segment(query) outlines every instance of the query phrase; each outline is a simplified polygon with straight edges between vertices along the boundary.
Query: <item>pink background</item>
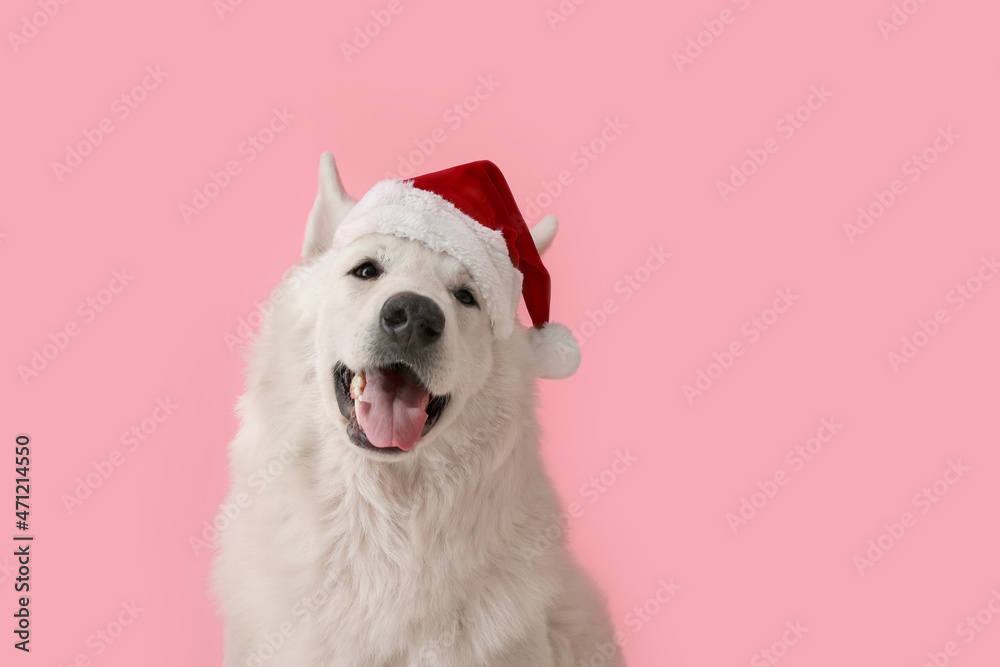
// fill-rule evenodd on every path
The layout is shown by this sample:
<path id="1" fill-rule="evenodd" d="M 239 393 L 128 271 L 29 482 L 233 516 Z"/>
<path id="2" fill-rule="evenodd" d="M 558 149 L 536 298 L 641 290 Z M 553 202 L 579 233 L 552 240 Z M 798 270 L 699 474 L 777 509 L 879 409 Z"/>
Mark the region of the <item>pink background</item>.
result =
<path id="1" fill-rule="evenodd" d="M 542 383 L 544 453 L 564 501 L 585 508 L 568 533 L 574 548 L 605 590 L 631 665 L 773 665 L 760 650 L 784 665 L 923 665 L 932 659 L 966 667 L 999 664 L 1000 616 L 987 606 L 1000 584 L 1000 454 L 997 447 L 1000 279 L 976 282 L 1000 248 L 997 213 L 999 6 L 984 2 L 904 2 L 892 33 L 893 2 L 698 1 L 682 3 L 562 2 L 567 20 L 552 23 L 558 0 L 498 3 L 408 1 L 339 3 L 245 1 L 220 16 L 212 1 L 152 4 L 110 0 L 69 3 L 31 30 L 37 0 L 10 0 L 2 10 L 3 33 L 30 34 L 0 57 L 4 97 L 3 215 L 0 221 L 4 507 L 11 507 L 14 436 L 32 436 L 32 653 L 12 650 L 12 558 L 0 555 L 3 664 L 68 665 L 81 654 L 94 665 L 218 665 L 222 631 L 205 588 L 211 557 L 188 544 L 217 510 L 228 485 L 225 464 L 243 363 L 226 342 L 297 257 L 322 149 L 334 150 L 348 188 L 358 196 L 415 152 L 417 174 L 485 157 L 501 166 L 530 222 L 556 212 L 563 229 L 546 261 L 554 278 L 553 319 L 571 325 L 583 339 L 584 366 L 572 380 Z M 188 224 L 178 209 L 233 159 L 240 172 Z M 116 449 L 125 460 L 70 513 L 63 499 Z M 61 181 L 52 166 L 105 120 L 114 129 Z M 295 116 L 251 162 L 240 144 L 269 125 L 275 107 Z M 179 407 L 131 452 L 121 434 L 151 418 L 158 398 Z M 900 195 L 861 236 L 844 230 L 895 181 Z M 142 612 L 100 655 L 93 637 L 134 600 Z M 843 426 L 807 463 L 785 457 L 816 435 L 824 418 Z M 350 59 L 341 51 L 376 11 L 393 18 Z M 767 157 L 724 202 L 718 187 L 749 156 Z M 18 372 L 51 338 L 66 344 L 26 383 Z M 142 83 L 147 67 L 166 73 L 123 118 L 121 98 Z M 935 336 L 916 336 L 917 354 L 895 369 L 889 358 L 920 330 L 920 320 Z M 628 468 L 591 487 L 620 451 L 639 459 Z M 690 402 L 683 391 L 702 371 L 716 377 Z M 730 528 L 744 498 L 761 506 L 745 524 Z M 780 289 L 798 297 L 781 315 L 767 312 Z M 889 550 L 860 572 L 856 561 L 880 541 Z M 644 269 L 652 246 L 672 255 L 657 272 Z M 119 293 L 103 292 L 121 269 L 133 277 Z M 12 544 L 13 510 L 0 521 L 3 544 Z M 912 158 L 925 152 L 934 162 L 915 172 Z M 108 297 L 99 314 L 77 304 Z M 660 581 L 681 587 L 664 603 Z M 674 53 L 697 55 L 679 68 Z M 953 290 L 969 281 L 970 301 Z M 781 121 L 798 110 L 798 129 Z M 57 334 L 75 322 L 76 337 Z M 738 340 L 741 356 L 723 354 Z"/>

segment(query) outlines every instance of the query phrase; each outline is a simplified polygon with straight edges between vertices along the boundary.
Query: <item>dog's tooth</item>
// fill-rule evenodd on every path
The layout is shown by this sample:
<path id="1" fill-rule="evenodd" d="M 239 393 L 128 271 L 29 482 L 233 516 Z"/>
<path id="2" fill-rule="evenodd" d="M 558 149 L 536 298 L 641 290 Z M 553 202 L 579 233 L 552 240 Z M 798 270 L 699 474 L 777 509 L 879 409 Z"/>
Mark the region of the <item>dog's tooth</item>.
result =
<path id="1" fill-rule="evenodd" d="M 365 377 L 363 372 L 359 371 L 354 377 L 351 382 L 350 389 L 350 394 L 356 401 L 360 399 L 366 385 Z"/>

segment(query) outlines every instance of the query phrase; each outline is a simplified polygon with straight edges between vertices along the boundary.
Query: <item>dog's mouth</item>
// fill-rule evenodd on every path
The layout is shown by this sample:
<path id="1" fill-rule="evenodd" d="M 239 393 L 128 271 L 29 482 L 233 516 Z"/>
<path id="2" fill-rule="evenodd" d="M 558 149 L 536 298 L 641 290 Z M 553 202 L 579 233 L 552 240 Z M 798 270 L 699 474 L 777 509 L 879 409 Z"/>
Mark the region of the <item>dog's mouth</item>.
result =
<path id="1" fill-rule="evenodd" d="M 347 433 L 354 444 L 362 448 L 393 454 L 411 450 L 417 442 L 433 428 L 450 399 L 450 395 L 436 396 L 431 393 L 414 370 L 405 364 L 399 363 L 354 372 L 342 363 L 337 363 L 333 370 L 333 378 L 337 402 L 341 413 L 348 421 Z"/>

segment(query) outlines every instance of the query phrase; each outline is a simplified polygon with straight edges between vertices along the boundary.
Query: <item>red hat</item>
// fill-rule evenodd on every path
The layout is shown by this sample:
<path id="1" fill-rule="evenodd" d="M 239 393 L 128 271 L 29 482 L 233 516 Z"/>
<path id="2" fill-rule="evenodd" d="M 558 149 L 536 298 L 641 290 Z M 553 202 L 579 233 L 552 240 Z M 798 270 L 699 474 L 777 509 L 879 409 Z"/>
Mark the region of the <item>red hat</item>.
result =
<path id="1" fill-rule="evenodd" d="M 402 181 L 391 179 L 378 182 L 348 211 L 335 229 L 332 246 L 335 250 L 366 234 L 381 233 L 421 241 L 436 251 L 450 254 L 467 268 L 482 296 L 496 339 L 505 339 L 513 333 L 518 301 L 523 297 L 534 327 L 529 333 L 539 376 L 549 378 L 568 377 L 579 365 L 579 349 L 573 334 L 564 326 L 549 322 L 550 278 L 533 239 L 502 173 L 491 161 L 478 161 Z M 546 237 L 555 234 L 555 218 L 550 216 Z"/>
<path id="2" fill-rule="evenodd" d="M 482 160 L 412 178 L 413 187 L 437 194 L 483 226 L 501 232 L 506 243 L 510 261 L 523 275 L 522 295 L 534 327 L 540 327 L 549 321 L 550 278 L 506 180 L 497 166 L 491 162 Z"/>

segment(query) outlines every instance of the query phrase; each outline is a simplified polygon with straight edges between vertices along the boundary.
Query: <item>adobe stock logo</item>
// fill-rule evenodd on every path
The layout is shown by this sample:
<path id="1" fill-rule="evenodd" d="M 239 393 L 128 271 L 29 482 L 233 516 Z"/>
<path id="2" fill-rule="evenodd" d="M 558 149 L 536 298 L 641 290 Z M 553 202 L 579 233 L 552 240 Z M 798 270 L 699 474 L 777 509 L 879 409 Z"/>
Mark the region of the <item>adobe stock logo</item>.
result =
<path id="1" fill-rule="evenodd" d="M 113 475 L 116 469 L 126 462 L 126 455 L 119 449 L 113 449 L 106 458 L 90 462 L 93 471 L 75 479 L 76 484 L 72 493 L 63 493 L 60 499 L 70 515 Z M 154 407 L 147 417 L 132 425 L 129 430 L 122 432 L 120 439 L 121 444 L 127 447 L 127 452 L 132 453 L 136 452 L 142 444 L 148 441 L 164 422 L 168 420 L 180 406 L 172 402 L 169 396 L 164 398 L 156 398 Z"/>
<path id="2" fill-rule="evenodd" d="M 37 4 L 41 9 L 28 16 L 22 17 L 19 33 L 8 32 L 8 39 L 15 54 L 31 39 L 38 35 L 39 30 L 48 25 L 49 21 L 59 13 L 62 6 L 68 4 L 70 0 L 39 0 Z"/>
<path id="3" fill-rule="evenodd" d="M 744 354 L 747 348 L 739 338 L 731 342 L 721 353 L 717 352 L 712 353 L 713 360 L 703 369 L 697 368 L 694 383 L 682 385 L 681 389 L 690 406 L 694 404 L 696 398 L 703 396 L 734 364 L 736 359 Z M 777 322 L 780 316 L 788 311 L 800 297 L 787 288 L 776 290 L 777 295 L 770 307 L 765 307 L 758 316 L 753 316 L 743 324 L 740 330 L 750 343 L 754 343 Z"/>
<path id="4" fill-rule="evenodd" d="M 256 492 L 252 496 L 245 490 L 241 490 L 220 504 L 218 512 L 210 520 L 203 520 L 200 534 L 189 535 L 188 542 L 195 556 L 212 547 L 223 533 L 228 530 L 253 503 L 255 497 L 259 496 L 272 484 L 280 479 L 295 459 L 296 451 L 292 443 L 286 442 L 278 453 L 270 457 L 251 473 L 241 485 L 240 489 L 252 489 Z"/>
<path id="5" fill-rule="evenodd" d="M 586 319 L 570 329 L 577 341 L 580 348 L 606 324 L 611 316 L 618 312 L 621 305 L 628 301 L 651 280 L 652 276 L 663 267 L 672 254 L 665 252 L 662 245 L 657 247 L 650 245 L 648 249 L 648 254 L 644 262 L 635 267 L 631 272 L 625 274 L 613 286 L 614 293 L 621 296 L 620 303 L 618 298 L 608 298 L 603 301 L 598 309 L 586 311 Z"/>
<path id="6" fill-rule="evenodd" d="M 897 31 L 908 22 L 909 18 L 917 13 L 921 7 L 928 0 L 905 0 L 900 4 L 893 4 L 888 20 L 884 19 L 880 19 L 875 23 L 883 37 L 884 41 L 888 41 L 891 34 Z"/>
<path id="7" fill-rule="evenodd" d="M 59 329 L 47 335 L 48 341 L 31 350 L 28 364 L 19 364 L 16 369 L 22 382 L 26 386 L 43 371 L 69 346 L 71 340 L 80 334 L 82 330 L 81 322 L 71 318 Z M 75 311 L 82 319 L 82 325 L 87 325 L 94 321 L 99 313 L 103 312 L 130 283 L 135 278 L 124 269 L 112 271 L 112 276 L 106 286 L 79 303 Z"/>
<path id="8" fill-rule="evenodd" d="M 734 535 L 759 513 L 778 493 L 780 488 L 788 484 L 791 475 L 782 468 L 778 468 L 763 480 L 755 482 L 757 489 L 748 496 L 742 496 L 736 513 L 730 512 L 726 514 L 725 518 Z M 802 471 L 806 464 L 821 452 L 825 444 L 829 443 L 844 426 L 836 421 L 836 417 L 822 418 L 821 423 L 814 437 L 808 438 L 804 443 L 789 450 L 785 457 L 785 462 L 791 467 L 793 474 Z"/>
<path id="9" fill-rule="evenodd" d="M 898 521 L 883 523 L 883 531 L 875 538 L 867 541 L 867 548 L 863 555 L 855 555 L 852 560 L 858 572 L 862 576 L 892 548 L 917 524 L 917 517 L 913 512 L 905 511 L 900 514 Z M 911 503 L 922 514 L 926 514 L 947 494 L 951 487 L 957 484 L 972 468 L 962 464 L 961 459 L 948 460 L 948 465 L 941 477 L 923 488 L 912 496 Z"/>
<path id="10" fill-rule="evenodd" d="M 555 10 L 549 9 L 545 11 L 544 15 L 552 30 L 555 31 L 558 25 L 567 21 L 569 17 L 576 13 L 577 7 L 584 4 L 587 0 L 561 0 Z"/>
<path id="11" fill-rule="evenodd" d="M 263 301 L 253 300 L 254 309 L 244 317 L 240 317 L 235 328 L 235 333 L 227 332 L 223 334 L 223 340 L 230 352 L 243 351 L 248 351 L 254 339 L 254 333 L 271 314 L 294 290 L 303 285 L 315 268 L 316 264 L 310 265 L 296 265 L 288 269 L 283 275 L 282 280 Z"/>
<path id="12" fill-rule="evenodd" d="M 610 145 L 618 139 L 629 125 L 621 121 L 620 115 L 613 118 L 607 117 L 602 130 L 587 142 L 579 145 L 578 149 L 572 152 L 569 157 L 570 164 L 576 167 L 578 172 L 583 172 L 609 149 Z M 543 210 L 550 206 L 576 180 L 573 174 L 568 168 L 559 171 L 554 179 L 550 181 L 543 179 L 541 183 L 543 190 L 522 203 L 520 209 L 526 221 L 539 220 Z"/>
<path id="13" fill-rule="evenodd" d="M 227 14 L 234 12 L 236 7 L 241 6 L 244 0 L 213 0 L 213 7 L 215 10 L 220 21 L 224 20 Z"/>
<path id="14" fill-rule="evenodd" d="M 726 8 L 719 13 L 718 18 L 707 19 L 702 21 L 704 29 L 687 39 L 686 46 L 683 51 L 674 51 L 672 56 L 679 72 L 683 73 L 685 66 L 693 65 L 695 60 L 722 35 L 728 25 L 734 24 L 737 16 L 732 9 Z M 732 3 L 738 5 L 741 11 L 745 11 L 751 4 L 751 0 L 732 0 Z"/>
<path id="15" fill-rule="evenodd" d="M 194 187 L 191 201 L 179 204 L 178 209 L 183 220 L 188 223 L 208 207 L 211 201 L 217 198 L 232 182 L 235 177 L 242 173 L 243 166 L 252 162 L 261 153 L 290 125 L 290 121 L 295 119 L 295 115 L 291 113 L 284 106 L 280 109 L 273 106 L 271 117 L 256 133 L 248 135 L 236 148 L 237 154 L 243 157 L 243 164 L 237 159 L 229 159 L 221 170 L 209 170 L 208 178 L 201 187 Z"/>
<path id="16" fill-rule="evenodd" d="M 898 350 L 890 351 L 887 356 L 890 365 L 894 372 L 898 373 L 900 368 L 914 359 L 917 355 L 941 330 L 943 326 L 950 322 L 950 315 L 946 308 L 937 308 L 931 318 L 917 320 L 917 329 L 912 334 L 901 336 L 901 345 Z M 990 257 L 982 256 L 980 265 L 975 273 L 963 282 L 958 284 L 946 294 L 946 302 L 953 305 L 955 311 L 959 311 L 983 289 L 986 283 L 1000 272 L 1000 265 L 995 254 Z"/>
<path id="17" fill-rule="evenodd" d="M 102 143 L 106 136 L 112 133 L 117 128 L 111 117 L 107 116 L 101 119 L 94 128 L 85 128 L 82 132 L 84 138 L 71 145 L 67 144 L 64 161 L 53 161 L 51 165 L 59 183 L 63 182 L 66 176 L 83 164 L 84 159 L 93 153 L 96 147 Z M 146 74 L 135 86 L 115 99 L 110 106 L 111 113 L 120 121 L 124 121 L 148 97 L 149 93 L 158 88 L 169 74 L 161 70 L 158 66 L 147 66 L 145 70 Z"/>
<path id="18" fill-rule="evenodd" d="M 894 179 L 885 190 L 873 190 L 873 198 L 864 206 L 858 207 L 855 223 L 844 223 L 843 228 L 849 241 L 853 246 L 856 238 L 868 231 L 894 204 L 907 190 L 907 186 L 902 179 Z M 902 164 L 901 170 L 904 176 L 909 176 L 909 180 L 914 183 L 946 152 L 952 147 L 961 135 L 955 133 L 949 124 L 947 128 L 939 127 L 933 141 L 918 154 L 914 154 Z"/>
<path id="19" fill-rule="evenodd" d="M 477 84 L 472 93 L 455 103 L 443 112 L 442 119 L 452 131 L 458 130 L 485 101 L 489 99 L 503 83 L 496 81 L 492 74 L 478 77 Z M 421 166 L 436 150 L 439 145 L 445 143 L 449 137 L 446 129 L 437 126 L 426 137 L 414 139 L 413 142 L 416 148 L 405 155 L 400 154 L 397 168 L 398 174 L 386 171 L 385 178 L 406 180 L 416 174 L 416 168 Z"/>
<path id="20" fill-rule="evenodd" d="M 373 18 L 362 26 L 356 26 L 354 30 L 354 37 L 351 43 L 341 41 L 339 47 L 345 58 L 346 62 L 350 63 L 353 57 L 360 55 L 362 51 L 370 45 L 392 21 L 394 17 L 400 14 L 404 8 L 399 0 L 390 0 L 384 9 L 373 10 L 369 13 Z"/>
<path id="21" fill-rule="evenodd" d="M 672 577 L 660 578 L 657 582 L 658 588 L 640 604 L 635 605 L 632 610 L 626 613 L 623 620 L 631 631 L 633 637 L 638 634 L 653 621 L 656 616 L 676 597 L 682 586 L 674 582 Z M 606 667 L 629 641 L 624 631 L 616 629 L 611 641 L 599 642 L 595 641 L 593 650 L 588 656 L 580 657 L 577 667 Z"/>
<path id="22" fill-rule="evenodd" d="M 730 175 L 726 181 L 718 180 L 715 185 L 724 203 L 749 181 L 781 146 L 775 137 L 768 137 L 761 147 L 750 148 L 745 151 L 748 157 L 738 164 L 731 165 Z M 790 139 L 812 118 L 814 113 L 822 108 L 834 94 L 824 85 L 810 86 L 810 93 L 803 103 L 780 118 L 774 125 L 775 130 L 785 139 Z"/>
<path id="23" fill-rule="evenodd" d="M 750 663 L 752 667 L 768 667 L 775 664 L 788 653 L 789 647 L 796 645 L 810 628 L 802 627 L 800 620 L 793 622 L 787 621 L 785 625 L 786 629 L 782 634 L 781 638 L 775 641 L 767 648 L 761 650 L 752 657 Z"/>
<path id="24" fill-rule="evenodd" d="M 666 580 L 662 578 L 657 582 L 659 586 L 652 596 L 648 597 L 641 605 L 635 605 L 631 611 L 624 615 L 624 623 L 632 632 L 633 636 L 637 634 L 652 621 L 655 616 L 659 614 L 666 604 L 675 598 L 678 592 L 682 590 L 682 586 L 673 582 L 673 578 L 669 576 Z M 616 636 L 618 645 L 624 645 L 627 641 L 623 633 Z"/>
<path id="25" fill-rule="evenodd" d="M 963 639 L 966 645 L 972 643 L 980 633 L 984 632 L 994 619 L 1000 617 L 1000 590 L 995 587 L 990 590 L 991 595 L 984 605 L 978 609 L 974 615 L 970 614 L 956 626 L 955 633 Z M 923 667 L 945 667 L 953 657 L 959 655 L 961 649 L 957 641 L 952 640 L 945 643 L 941 651 L 927 651 L 928 660 L 924 663 Z"/>
<path id="26" fill-rule="evenodd" d="M 261 667 L 280 652 L 285 643 L 300 629 L 308 624 L 313 614 L 320 611 L 331 597 L 332 591 L 339 586 L 342 576 L 339 572 L 330 571 L 322 583 L 301 596 L 287 608 L 287 615 L 281 624 L 272 625 L 270 630 L 263 633 L 262 638 L 256 645 L 247 648 L 243 658 L 233 660 L 230 664 L 234 667 Z M 412 665 L 407 667 L 417 667 Z"/>
<path id="27" fill-rule="evenodd" d="M 522 547 L 522 554 L 526 560 L 532 560 L 556 544 L 560 544 L 565 534 L 584 514 L 586 509 L 581 502 L 571 502 L 561 514 L 552 516 L 550 521 L 543 530 L 537 530 L 532 547 Z M 579 490 L 580 495 L 587 499 L 590 506 L 596 503 L 638 461 L 639 457 L 631 454 L 628 448 L 623 451 L 616 450 L 613 462 L 598 474 L 582 484 Z"/>
<path id="28" fill-rule="evenodd" d="M 124 633 L 128 627 L 135 623 L 141 613 L 145 611 L 143 607 L 139 607 L 134 599 L 131 603 L 122 601 L 120 605 L 121 609 L 112 620 L 87 637 L 86 648 L 90 649 L 90 653 L 80 652 L 64 667 L 88 667 L 92 666 L 91 657 L 96 658 L 105 653 Z M 60 663 L 59 667 L 63 667 Z"/>

